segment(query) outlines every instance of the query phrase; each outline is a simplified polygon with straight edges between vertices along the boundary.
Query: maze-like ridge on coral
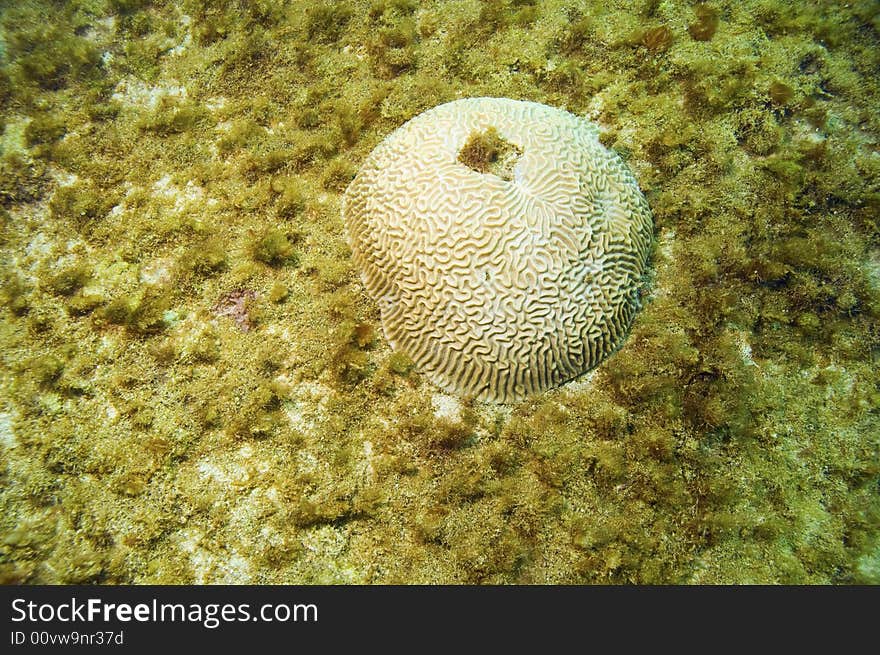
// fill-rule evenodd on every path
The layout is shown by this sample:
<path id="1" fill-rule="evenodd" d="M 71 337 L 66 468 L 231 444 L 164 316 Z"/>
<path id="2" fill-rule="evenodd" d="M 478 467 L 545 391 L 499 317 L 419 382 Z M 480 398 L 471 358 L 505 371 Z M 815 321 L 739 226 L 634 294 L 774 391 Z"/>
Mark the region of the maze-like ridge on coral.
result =
<path id="1" fill-rule="evenodd" d="M 386 138 L 367 158 L 344 196 L 343 212 L 353 256 L 368 292 L 379 304 L 385 336 L 395 350 L 406 353 L 434 383 L 453 393 L 500 402 L 512 402 L 556 386 L 591 369 L 620 345 L 638 305 L 638 290 L 647 261 L 652 235 L 652 215 L 631 173 L 616 154 L 601 146 L 595 125 L 565 111 L 535 103 L 499 98 L 470 98 L 443 104 L 415 117 Z M 510 180 L 474 170 L 458 160 L 459 153 L 470 137 L 492 128 L 520 152 Z"/>

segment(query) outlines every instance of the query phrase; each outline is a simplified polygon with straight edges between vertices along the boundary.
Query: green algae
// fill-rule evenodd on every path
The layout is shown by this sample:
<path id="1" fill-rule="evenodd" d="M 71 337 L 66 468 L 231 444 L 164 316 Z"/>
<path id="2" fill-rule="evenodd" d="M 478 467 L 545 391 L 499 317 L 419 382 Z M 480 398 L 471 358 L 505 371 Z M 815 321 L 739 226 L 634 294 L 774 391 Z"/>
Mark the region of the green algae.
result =
<path id="1" fill-rule="evenodd" d="M 522 154 L 516 146 L 507 142 L 500 136 L 495 128 L 490 128 L 484 132 L 473 134 L 462 147 L 458 154 L 457 160 L 475 171 L 482 173 L 492 173 L 506 180 L 513 180 L 513 170 L 517 157 Z"/>
<path id="2" fill-rule="evenodd" d="M 4 582 L 709 583 L 878 583 L 880 542 L 880 333 L 880 230 L 878 226 L 878 21 L 874 2 L 793 6 L 768 0 L 735 3 L 530 1 L 181 3 L 85 0 L 56 4 L 35 1 L 1 5 L 0 96 L 4 128 L 0 158 L 0 341 L 2 348 L 0 577 Z M 599 122 L 602 141 L 626 157 L 654 211 L 657 241 L 645 304 L 621 350 L 582 380 L 508 408 L 442 395 L 383 340 L 377 314 L 352 270 L 339 213 L 339 195 L 370 150 L 403 121 L 442 101 L 477 95 L 507 96 L 558 105 Z M 224 312 L 230 297 L 242 298 L 243 322 Z"/>

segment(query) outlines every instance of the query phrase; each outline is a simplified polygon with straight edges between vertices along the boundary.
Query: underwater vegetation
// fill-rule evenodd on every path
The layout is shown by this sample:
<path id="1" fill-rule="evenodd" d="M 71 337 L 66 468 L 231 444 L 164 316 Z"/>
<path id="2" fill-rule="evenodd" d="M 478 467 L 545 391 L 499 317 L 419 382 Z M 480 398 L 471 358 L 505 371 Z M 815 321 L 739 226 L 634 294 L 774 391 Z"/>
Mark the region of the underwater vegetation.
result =
<path id="1" fill-rule="evenodd" d="M 184 583 L 188 582 L 409 583 L 880 583 L 880 250 L 880 13 L 876 2 L 496 0 L 278 1 L 2 0 L 0 12 L 0 580 L 6 583 Z M 601 141 L 626 159 L 651 207 L 656 230 L 650 283 L 623 347 L 580 380 L 517 403 L 496 405 L 443 394 L 385 341 L 377 309 L 353 269 L 340 215 L 340 197 L 369 153 L 392 131 L 430 106 L 474 95 L 516 98 L 567 109 L 600 125 Z"/>

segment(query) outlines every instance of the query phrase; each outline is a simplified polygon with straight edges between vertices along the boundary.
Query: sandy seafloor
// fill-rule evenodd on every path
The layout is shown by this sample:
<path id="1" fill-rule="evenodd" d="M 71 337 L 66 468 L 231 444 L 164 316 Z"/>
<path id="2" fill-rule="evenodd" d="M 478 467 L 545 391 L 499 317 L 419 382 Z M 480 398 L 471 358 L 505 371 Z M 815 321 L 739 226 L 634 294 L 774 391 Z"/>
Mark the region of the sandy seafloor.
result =
<path id="1" fill-rule="evenodd" d="M 880 188 L 880 6 L 877 2 L 496 0 L 317 2 L 149 2 L 144 0 L 16 1 L 0 2 L 0 371 L 0 581 L 15 583 L 880 583 Z M 340 195 L 371 149 L 404 121 L 445 100 L 487 95 L 539 101 L 589 118 L 630 166 L 653 211 L 656 240 L 642 306 L 623 347 L 582 379 L 511 406 L 476 402 L 442 393 L 385 342 L 376 308 L 353 270 L 340 214 Z"/>

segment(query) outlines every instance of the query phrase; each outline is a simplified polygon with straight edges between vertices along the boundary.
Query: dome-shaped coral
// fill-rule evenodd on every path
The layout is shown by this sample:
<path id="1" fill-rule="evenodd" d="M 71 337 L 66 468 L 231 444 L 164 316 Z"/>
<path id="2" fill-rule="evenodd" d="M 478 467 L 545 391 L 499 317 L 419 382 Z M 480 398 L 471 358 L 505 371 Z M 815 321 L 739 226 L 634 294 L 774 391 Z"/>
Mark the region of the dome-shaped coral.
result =
<path id="1" fill-rule="evenodd" d="M 355 262 L 369 294 L 379 303 L 385 335 L 393 348 L 408 355 L 433 382 L 454 393 L 507 403 L 558 385 L 594 367 L 620 344 L 638 305 L 638 287 L 647 262 L 652 235 L 652 219 L 647 203 L 620 157 L 600 145 L 596 126 L 563 110 L 535 103 L 499 98 L 472 98 L 446 103 L 415 117 L 386 138 L 369 156 L 344 194 L 343 213 Z"/>

